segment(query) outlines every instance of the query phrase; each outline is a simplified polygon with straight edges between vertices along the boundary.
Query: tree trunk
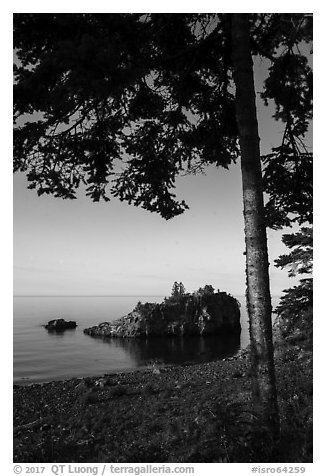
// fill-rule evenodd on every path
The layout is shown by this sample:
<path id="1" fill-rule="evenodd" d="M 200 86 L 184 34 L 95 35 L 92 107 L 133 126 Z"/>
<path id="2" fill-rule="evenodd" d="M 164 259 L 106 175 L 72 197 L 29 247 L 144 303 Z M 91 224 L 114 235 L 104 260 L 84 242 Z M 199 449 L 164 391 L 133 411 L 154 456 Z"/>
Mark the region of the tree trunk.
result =
<path id="1" fill-rule="evenodd" d="M 248 18 L 247 14 L 232 14 L 232 41 L 234 76 L 234 80 L 236 88 L 236 112 L 240 144 L 244 213 L 246 252 L 247 302 L 249 321 L 253 391 L 254 401 L 263 423 L 273 436 L 277 436 L 279 429 L 279 423 L 274 364 L 271 313 L 272 309 L 269 282 L 267 240 L 264 218 L 263 192 L 257 117 L 256 109 L 253 70 L 253 64 L 251 55 Z"/>

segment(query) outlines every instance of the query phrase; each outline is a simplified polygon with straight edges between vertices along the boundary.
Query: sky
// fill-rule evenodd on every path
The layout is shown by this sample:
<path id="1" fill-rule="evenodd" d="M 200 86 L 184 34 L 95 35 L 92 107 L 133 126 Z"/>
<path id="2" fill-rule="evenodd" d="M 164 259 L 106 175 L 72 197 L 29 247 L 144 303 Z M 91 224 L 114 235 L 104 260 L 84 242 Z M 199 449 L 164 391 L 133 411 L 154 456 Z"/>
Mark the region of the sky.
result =
<path id="1" fill-rule="evenodd" d="M 228 170 L 212 166 L 207 169 L 206 175 L 186 176 L 177 178 L 176 190 L 177 198 L 184 199 L 190 208 L 185 213 L 168 221 L 155 214 L 119 201 L 113 197 L 112 202 L 92 202 L 80 191 L 77 200 L 70 201 L 45 195 L 38 197 L 35 190 L 28 190 L 25 175 L 20 173 L 14 175 L 13 212 L 14 295 L 169 295 L 174 281 L 182 281 L 187 291 L 191 292 L 206 284 L 211 284 L 216 288 L 238 295 L 245 294 L 245 249 L 240 160 Z M 279 255 L 288 251 L 281 241 L 282 232 L 268 231 L 271 289 L 272 295 L 278 296 L 284 289 L 296 283 L 294 279 L 289 280 L 286 270 L 275 269 L 273 262 Z M 272 109 L 264 107 L 257 95 L 257 106 L 262 153 L 268 153 L 273 145 L 279 145 L 283 127 L 272 119 Z M 262 89 L 262 79 L 266 73 L 267 63 L 255 62 L 256 90 Z"/>
<path id="2" fill-rule="evenodd" d="M 26 180 L 22 173 L 14 176 L 14 295 L 21 295 L 124 295 L 168 295 L 175 280 L 183 282 L 189 292 L 207 284 L 240 296 L 245 292 L 244 226 L 243 222 L 240 167 L 237 163 L 228 171 L 211 167 L 205 175 L 181 177 L 177 182 L 176 193 L 185 199 L 191 209 L 169 221 L 163 220 L 160 216 L 115 200 L 108 203 L 93 203 L 80 192 L 77 200 L 66 201 L 48 196 L 38 197 L 35 192 L 26 188 Z M 287 273 L 271 266 L 271 290 L 278 295 L 288 284 Z M 270 262 L 287 249 L 280 243 L 280 232 L 270 232 L 269 237 Z"/>

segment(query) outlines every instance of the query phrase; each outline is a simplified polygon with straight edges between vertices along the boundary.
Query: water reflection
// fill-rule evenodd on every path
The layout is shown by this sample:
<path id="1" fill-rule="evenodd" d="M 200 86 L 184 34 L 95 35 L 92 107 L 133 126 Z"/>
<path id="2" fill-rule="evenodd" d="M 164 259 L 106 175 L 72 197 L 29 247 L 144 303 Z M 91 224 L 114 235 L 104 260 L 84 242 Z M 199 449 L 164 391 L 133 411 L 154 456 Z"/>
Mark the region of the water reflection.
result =
<path id="1" fill-rule="evenodd" d="M 76 331 L 75 327 L 74 329 L 46 329 L 49 335 L 60 336 L 64 336 L 66 334 L 72 333 Z"/>
<path id="2" fill-rule="evenodd" d="M 154 361 L 161 364 L 202 363 L 221 359 L 236 354 L 240 348 L 240 335 L 236 336 L 220 337 L 214 336 L 198 337 L 176 338 L 172 337 L 168 338 L 162 338 L 158 337 L 149 339 L 115 338 L 91 337 L 107 345 L 117 349 L 123 349 L 138 367 Z"/>
<path id="3" fill-rule="evenodd" d="M 45 328 L 45 326 L 43 325 L 39 326 L 43 328 L 44 328 L 49 336 L 59 338 L 61 338 L 73 335 L 76 333 L 76 328 L 68 328 L 64 329 L 60 328 Z"/>

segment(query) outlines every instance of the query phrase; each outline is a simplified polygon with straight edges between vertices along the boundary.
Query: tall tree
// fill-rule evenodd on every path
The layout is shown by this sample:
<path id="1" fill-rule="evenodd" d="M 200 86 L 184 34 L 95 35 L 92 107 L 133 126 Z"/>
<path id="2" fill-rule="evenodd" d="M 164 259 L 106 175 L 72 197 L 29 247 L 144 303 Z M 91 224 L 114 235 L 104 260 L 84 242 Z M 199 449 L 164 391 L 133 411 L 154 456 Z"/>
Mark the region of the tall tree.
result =
<path id="1" fill-rule="evenodd" d="M 238 125 L 240 146 L 245 229 L 246 253 L 247 299 L 251 348 L 252 370 L 254 377 L 254 398 L 261 408 L 264 424 L 276 434 L 279 428 L 273 350 L 271 314 L 272 310 L 269 284 L 267 240 L 264 213 L 262 178 L 261 166 L 253 71 L 253 65 L 250 47 L 249 22 L 246 14 L 234 14 L 232 18 L 232 36 L 234 75 L 236 90 L 236 113 Z"/>
<path id="2" fill-rule="evenodd" d="M 273 432 L 277 429 L 277 410 L 274 384 L 267 253 L 254 87 L 252 71 L 252 56 L 258 54 L 268 59 L 271 65 L 264 91 L 264 99 L 276 103 L 276 119 L 284 120 L 286 131 L 284 139 L 268 162 L 275 164 L 280 157 L 295 157 L 295 138 L 303 139 L 311 107 L 311 69 L 297 45 L 311 40 L 311 17 L 299 14 L 16 14 L 14 21 L 14 43 L 18 60 L 15 68 L 14 113 L 16 123 L 14 141 L 14 170 L 26 171 L 31 188 L 37 188 L 38 194 L 51 193 L 62 198 L 74 198 L 76 189 L 82 181 L 87 185 L 86 192 L 93 200 L 110 199 L 109 194 L 153 212 L 159 212 L 166 220 L 181 213 L 187 208 L 186 202 L 177 200 L 173 191 L 176 176 L 182 171 L 200 172 L 207 164 L 226 167 L 241 154 L 243 181 L 247 265 L 248 307 L 250 319 L 255 394 L 262 404 L 262 417 Z"/>

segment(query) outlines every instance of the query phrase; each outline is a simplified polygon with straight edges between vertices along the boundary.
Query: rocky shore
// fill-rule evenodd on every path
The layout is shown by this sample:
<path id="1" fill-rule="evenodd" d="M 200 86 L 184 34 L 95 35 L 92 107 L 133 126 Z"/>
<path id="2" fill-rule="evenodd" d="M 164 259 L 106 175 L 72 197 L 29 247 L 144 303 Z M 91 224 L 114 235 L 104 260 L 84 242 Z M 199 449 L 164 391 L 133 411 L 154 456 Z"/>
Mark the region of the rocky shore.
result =
<path id="1" fill-rule="evenodd" d="M 278 382 L 282 432 L 279 445 L 272 446 L 267 436 L 255 424 L 255 409 L 251 405 L 249 364 L 246 351 L 232 358 L 210 363 L 160 368 L 154 365 L 144 371 L 108 375 L 26 386 L 14 386 L 14 462 L 46 462 L 222 462 L 312 462 L 312 418 L 312 363 L 311 352 L 302 352 L 293 346 L 277 352 L 276 369 Z"/>

